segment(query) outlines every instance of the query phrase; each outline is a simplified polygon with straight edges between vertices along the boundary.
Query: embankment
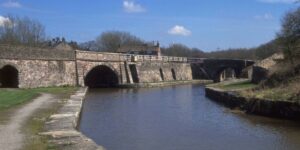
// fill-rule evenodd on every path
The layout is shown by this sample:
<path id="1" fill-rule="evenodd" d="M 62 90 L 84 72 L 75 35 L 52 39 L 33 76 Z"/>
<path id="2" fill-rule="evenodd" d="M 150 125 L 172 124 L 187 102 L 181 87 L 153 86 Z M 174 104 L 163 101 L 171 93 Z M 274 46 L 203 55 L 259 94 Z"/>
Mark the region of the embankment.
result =
<path id="1" fill-rule="evenodd" d="M 70 97 L 70 99 L 65 102 L 64 106 L 59 110 L 57 114 L 55 114 L 51 115 L 49 120 L 46 123 L 46 132 L 41 133 L 41 135 L 44 135 L 49 137 L 49 143 L 58 149 L 71 150 L 104 150 L 104 148 L 96 144 L 94 141 L 87 137 L 77 130 L 78 122 L 79 124 L 80 115 L 83 104 L 84 99 L 87 91 L 87 88 L 80 88 L 82 89 L 78 90 L 75 94 Z"/>
<path id="2" fill-rule="evenodd" d="M 296 102 L 287 101 L 271 100 L 265 99 L 251 98 L 247 98 L 240 96 L 235 92 L 226 91 L 224 90 L 212 87 L 207 87 L 205 88 L 206 96 L 210 99 L 223 104 L 224 105 L 230 108 L 237 108 L 242 110 L 246 112 L 246 113 L 259 115 L 271 117 L 283 118 L 287 119 L 300 120 L 300 104 Z"/>

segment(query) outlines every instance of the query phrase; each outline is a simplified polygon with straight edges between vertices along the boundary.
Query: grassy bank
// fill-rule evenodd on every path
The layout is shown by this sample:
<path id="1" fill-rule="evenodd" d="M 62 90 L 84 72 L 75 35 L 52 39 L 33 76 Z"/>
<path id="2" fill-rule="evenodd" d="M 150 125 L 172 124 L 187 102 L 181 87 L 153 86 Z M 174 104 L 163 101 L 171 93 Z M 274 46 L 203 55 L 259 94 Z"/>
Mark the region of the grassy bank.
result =
<path id="1" fill-rule="evenodd" d="M 241 81 L 236 81 L 221 83 L 209 85 L 211 87 L 217 88 L 228 91 L 235 91 L 246 90 L 253 89 L 259 86 L 257 85 L 252 83 L 248 80 L 239 80 Z"/>
<path id="2" fill-rule="evenodd" d="M 73 87 L 53 87 L 51 88 L 45 88 L 27 89 L 0 89 L 0 111 L 2 111 L 13 107 L 29 101 L 33 99 L 38 96 L 39 96 L 40 93 L 48 93 L 58 95 L 64 96 L 62 95 L 68 95 L 68 93 L 73 91 L 77 88 Z"/>
<path id="3" fill-rule="evenodd" d="M 296 77 L 289 78 L 288 82 L 279 84 L 278 86 L 272 87 L 262 87 L 258 90 L 244 91 L 240 94 L 246 97 L 253 97 L 262 99 L 277 100 L 285 101 L 300 102 L 300 76 L 296 76 Z"/>
<path id="4" fill-rule="evenodd" d="M 287 82 L 283 83 L 281 83 L 278 85 L 273 87 L 269 87 L 251 83 L 249 80 L 243 81 L 239 81 L 223 83 L 219 83 L 210 85 L 208 86 L 224 90 L 225 91 L 233 91 L 238 94 L 245 97 L 251 98 L 255 98 L 272 100 L 277 101 L 275 100 L 285 101 L 300 102 L 300 76 L 296 76 L 296 77 L 289 78 Z"/>
<path id="5" fill-rule="evenodd" d="M 46 104 L 42 107 L 36 110 L 36 111 L 27 121 L 24 125 L 22 131 L 25 134 L 26 138 L 23 149 L 26 150 L 34 150 L 49 149 L 53 149 L 47 142 L 48 139 L 42 136 L 37 135 L 44 130 L 44 126 L 46 121 L 49 116 L 57 112 L 59 108 L 63 105 L 64 100 L 66 99 L 78 89 L 77 87 L 50 87 L 52 88 L 47 88 L 25 89 L 0 89 L 0 122 L 3 121 L 9 120 L 9 116 L 14 113 L 14 111 L 24 104 L 29 102 L 43 93 L 53 94 L 54 98 L 57 99 L 50 102 Z"/>

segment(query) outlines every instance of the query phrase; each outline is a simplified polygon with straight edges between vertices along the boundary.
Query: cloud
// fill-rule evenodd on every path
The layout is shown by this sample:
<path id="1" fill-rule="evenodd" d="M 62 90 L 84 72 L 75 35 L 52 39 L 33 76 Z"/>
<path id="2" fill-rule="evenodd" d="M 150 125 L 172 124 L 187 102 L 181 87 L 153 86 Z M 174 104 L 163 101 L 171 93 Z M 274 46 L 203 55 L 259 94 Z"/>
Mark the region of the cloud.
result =
<path id="1" fill-rule="evenodd" d="M 11 22 L 9 18 L 1 16 L 0 17 L 0 27 L 2 27 L 6 24 L 4 23 L 8 23 Z"/>
<path id="2" fill-rule="evenodd" d="M 144 12 L 147 10 L 139 4 L 136 3 L 132 1 L 126 0 L 124 1 L 123 2 L 123 7 L 125 11 L 125 12 L 130 13 L 137 13 Z"/>
<path id="3" fill-rule="evenodd" d="M 268 13 L 264 13 L 266 14 L 254 16 L 255 19 L 260 20 L 272 20 L 274 18 L 272 14 Z"/>
<path id="4" fill-rule="evenodd" d="M 183 26 L 177 25 L 176 25 L 168 31 L 169 34 L 174 35 L 187 36 L 191 35 L 191 31 L 187 29 Z"/>
<path id="5" fill-rule="evenodd" d="M 22 6 L 19 2 L 15 1 L 9 1 L 2 3 L 1 7 L 2 5 L 2 7 L 11 8 L 21 8 Z"/>
<path id="6" fill-rule="evenodd" d="M 258 1 L 266 3 L 284 3 L 288 4 L 297 2 L 299 0 L 258 0 Z"/>

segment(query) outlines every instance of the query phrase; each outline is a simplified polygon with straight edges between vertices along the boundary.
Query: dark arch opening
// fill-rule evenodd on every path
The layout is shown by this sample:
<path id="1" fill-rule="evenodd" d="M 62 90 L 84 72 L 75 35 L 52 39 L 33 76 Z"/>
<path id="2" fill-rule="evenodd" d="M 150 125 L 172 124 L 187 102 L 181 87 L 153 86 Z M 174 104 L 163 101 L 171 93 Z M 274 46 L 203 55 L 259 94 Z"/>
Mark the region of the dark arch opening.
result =
<path id="1" fill-rule="evenodd" d="M 87 86 L 91 88 L 96 88 L 111 87 L 115 87 L 117 86 L 119 82 L 118 79 L 118 75 L 110 68 L 106 66 L 102 65 L 100 66 L 95 67 L 90 71 L 88 73 L 84 79 L 85 86 Z"/>
<path id="2" fill-rule="evenodd" d="M 18 88 L 19 84 L 18 74 L 19 74 L 17 69 L 15 67 L 8 65 L 4 66 L 1 70 L 0 68 L 0 88 Z"/>
<path id="3" fill-rule="evenodd" d="M 159 69 L 160 72 L 161 80 L 164 81 L 164 74 L 162 68 Z"/>
<path id="4" fill-rule="evenodd" d="M 218 73 L 219 81 L 221 82 L 227 80 L 231 80 L 236 78 L 236 73 L 235 69 L 231 68 L 224 68 Z"/>
<path id="5" fill-rule="evenodd" d="M 176 80 L 176 74 L 174 69 L 173 68 L 171 69 L 173 80 Z"/>

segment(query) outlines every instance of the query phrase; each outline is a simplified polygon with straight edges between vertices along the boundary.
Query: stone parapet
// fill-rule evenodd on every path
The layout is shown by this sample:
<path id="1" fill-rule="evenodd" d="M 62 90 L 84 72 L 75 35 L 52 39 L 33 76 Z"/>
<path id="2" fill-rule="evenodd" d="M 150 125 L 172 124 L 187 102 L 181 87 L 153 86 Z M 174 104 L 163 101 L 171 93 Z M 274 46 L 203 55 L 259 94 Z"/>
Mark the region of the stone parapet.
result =
<path id="1" fill-rule="evenodd" d="M 32 47 L 16 46 L 4 45 L 0 45 L 0 59 L 7 59 L 26 60 L 75 60 L 75 52 L 72 50 L 65 50 L 51 49 L 47 49 Z"/>

